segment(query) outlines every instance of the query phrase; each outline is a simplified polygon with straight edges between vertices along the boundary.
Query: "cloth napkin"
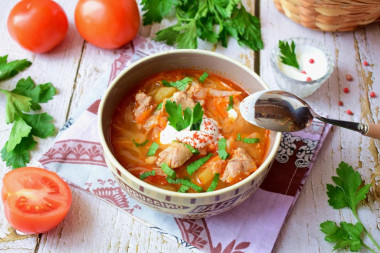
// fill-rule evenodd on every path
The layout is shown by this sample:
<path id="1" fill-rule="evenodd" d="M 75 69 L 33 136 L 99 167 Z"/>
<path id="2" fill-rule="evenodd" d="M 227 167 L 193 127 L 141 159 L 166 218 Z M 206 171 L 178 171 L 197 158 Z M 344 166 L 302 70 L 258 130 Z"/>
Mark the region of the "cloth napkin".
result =
<path id="1" fill-rule="evenodd" d="M 186 247 L 206 252 L 271 252 L 283 224 L 291 208 L 294 204 L 311 169 L 330 127 L 321 122 L 314 121 L 305 131 L 284 134 L 276 159 L 273 163 L 267 178 L 257 191 L 248 199 L 240 205 L 225 213 L 208 218 L 194 220 L 174 218 L 154 211 L 137 202 L 128 196 L 119 186 L 106 165 L 98 138 L 97 127 L 97 111 L 101 96 L 110 81 L 123 69 L 131 63 L 145 56 L 173 48 L 142 37 L 137 37 L 133 42 L 118 51 L 118 55 L 111 67 L 110 75 L 100 79 L 96 86 L 96 90 L 69 120 L 60 131 L 54 143 L 50 148 L 39 160 L 45 168 L 54 171 L 71 184 L 99 197 L 119 207 L 147 225 L 165 235 L 174 239 Z"/>

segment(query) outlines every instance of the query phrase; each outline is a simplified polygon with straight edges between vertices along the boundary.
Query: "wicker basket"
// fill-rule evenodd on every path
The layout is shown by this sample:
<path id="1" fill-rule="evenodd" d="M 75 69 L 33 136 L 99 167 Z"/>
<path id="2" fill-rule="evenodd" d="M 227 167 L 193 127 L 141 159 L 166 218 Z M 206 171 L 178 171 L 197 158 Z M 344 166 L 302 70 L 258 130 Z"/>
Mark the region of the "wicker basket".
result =
<path id="1" fill-rule="evenodd" d="M 380 21 L 380 0 L 273 0 L 278 10 L 283 13 L 292 20 L 308 28 L 319 30 L 332 32 L 335 31 L 351 31 L 373 22 Z"/>

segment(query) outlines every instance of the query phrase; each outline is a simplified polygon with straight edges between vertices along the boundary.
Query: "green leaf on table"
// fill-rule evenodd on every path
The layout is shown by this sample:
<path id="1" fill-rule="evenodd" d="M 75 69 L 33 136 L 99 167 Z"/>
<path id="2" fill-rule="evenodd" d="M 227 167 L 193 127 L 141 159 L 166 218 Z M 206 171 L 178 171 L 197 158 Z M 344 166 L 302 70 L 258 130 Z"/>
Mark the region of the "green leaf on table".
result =
<path id="1" fill-rule="evenodd" d="M 0 93 L 1 92 L 6 95 L 7 99 L 6 106 L 6 122 L 7 124 L 12 123 L 18 118 L 21 112 L 28 112 L 30 111 L 31 101 L 32 99 L 28 97 L 16 94 L 12 92 L 2 89 L 0 89 Z"/>
<path id="2" fill-rule="evenodd" d="M 179 31 L 178 31 L 174 29 L 177 25 L 176 25 L 165 28 L 156 33 L 156 37 L 155 40 L 158 41 L 163 41 L 167 44 L 170 45 L 174 45 L 176 42 L 177 36 L 179 35 Z"/>
<path id="3" fill-rule="evenodd" d="M 297 59 L 296 53 L 295 52 L 295 48 L 296 46 L 294 41 L 291 42 L 291 46 L 287 41 L 281 41 L 280 39 L 279 43 L 278 47 L 279 47 L 281 55 L 280 56 L 281 62 L 287 65 L 292 66 L 298 69 L 300 69 Z"/>
<path id="4" fill-rule="evenodd" d="M 23 137 L 21 141 L 12 151 L 8 152 L 7 151 L 7 147 L 8 141 L 5 145 L 1 151 L 1 156 L 3 161 L 5 161 L 7 166 L 12 166 L 13 169 L 21 167 L 25 167 L 26 165 L 30 160 L 30 151 L 33 150 L 37 143 L 33 138 L 31 134 L 27 137 Z"/>
<path id="5" fill-rule="evenodd" d="M 349 248 L 353 252 L 357 252 L 361 250 L 363 243 L 361 239 L 361 235 L 364 229 L 361 223 L 356 223 L 355 225 L 351 223 L 341 222 L 340 227 L 336 225 L 336 223 L 332 221 L 327 221 L 320 224 L 321 231 L 326 234 L 325 240 L 332 243 L 335 243 L 334 250 L 344 249 Z"/>
<path id="6" fill-rule="evenodd" d="M 329 184 L 327 186 L 327 194 L 329 198 L 328 202 L 334 209 L 338 209 L 348 207 L 356 214 L 356 208 L 360 201 L 364 200 L 372 184 L 367 184 L 361 187 L 362 181 L 359 172 L 355 171 L 351 166 L 342 161 L 337 169 L 337 176 L 331 177 L 336 185 L 336 186 Z"/>
<path id="7" fill-rule="evenodd" d="M 55 132 L 55 127 L 53 123 L 52 124 L 53 118 L 53 117 L 46 113 L 41 113 L 39 114 L 22 114 L 22 117 L 28 125 L 32 127 L 31 134 L 40 138 L 46 138 L 50 136 L 53 136 Z"/>
<path id="8" fill-rule="evenodd" d="M 171 11 L 174 6 L 178 5 L 179 1 L 177 0 L 143 0 L 140 4 L 144 5 L 142 9 L 143 11 L 147 11 L 143 14 L 143 24 L 146 25 L 151 24 L 155 22 L 161 22 L 162 19 Z"/>
<path id="9" fill-rule="evenodd" d="M 7 147 L 6 152 L 10 152 L 21 142 L 22 138 L 27 137 L 31 133 L 32 127 L 27 124 L 22 117 L 18 117 L 14 122 L 9 138 L 7 142 Z"/>
<path id="10" fill-rule="evenodd" d="M 8 55 L 6 55 L 0 57 L 0 81 L 5 80 L 14 76 L 25 69 L 26 68 L 33 64 L 26 59 L 19 60 L 15 60 L 10 62 L 7 62 L 7 59 Z"/>

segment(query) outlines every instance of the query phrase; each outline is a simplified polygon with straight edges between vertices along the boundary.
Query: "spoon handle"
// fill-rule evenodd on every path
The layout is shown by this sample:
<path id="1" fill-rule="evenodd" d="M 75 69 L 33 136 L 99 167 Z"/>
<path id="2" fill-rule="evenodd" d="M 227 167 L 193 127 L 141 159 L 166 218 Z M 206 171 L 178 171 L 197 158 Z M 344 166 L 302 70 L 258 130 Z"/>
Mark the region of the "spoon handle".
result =
<path id="1" fill-rule="evenodd" d="M 337 126 L 352 130 L 360 133 L 365 136 L 377 139 L 380 139 L 380 124 L 370 124 L 353 122 L 340 120 L 326 118 L 321 116 L 317 116 L 316 118 L 324 122 Z"/>
<path id="2" fill-rule="evenodd" d="M 363 134 L 366 136 L 377 139 L 380 139 L 380 124 L 367 124 L 368 128 L 368 129 L 367 133 Z"/>

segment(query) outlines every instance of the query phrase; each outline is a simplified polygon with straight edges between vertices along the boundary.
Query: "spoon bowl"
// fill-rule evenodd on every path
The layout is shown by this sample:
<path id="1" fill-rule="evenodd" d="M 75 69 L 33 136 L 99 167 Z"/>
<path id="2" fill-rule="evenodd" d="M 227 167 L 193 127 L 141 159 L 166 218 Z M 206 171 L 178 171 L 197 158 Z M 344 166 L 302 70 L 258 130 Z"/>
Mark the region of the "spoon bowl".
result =
<path id="1" fill-rule="evenodd" d="M 266 129 L 281 132 L 290 132 L 299 131 L 309 126 L 313 119 L 315 118 L 327 123 L 359 132 L 362 134 L 373 138 L 380 139 L 380 124 L 369 124 L 338 120 L 326 118 L 319 115 L 303 100 L 295 95 L 286 91 L 274 90 L 265 90 L 254 93 L 244 99 L 240 105 L 240 111 L 244 119 L 253 124 Z"/>

